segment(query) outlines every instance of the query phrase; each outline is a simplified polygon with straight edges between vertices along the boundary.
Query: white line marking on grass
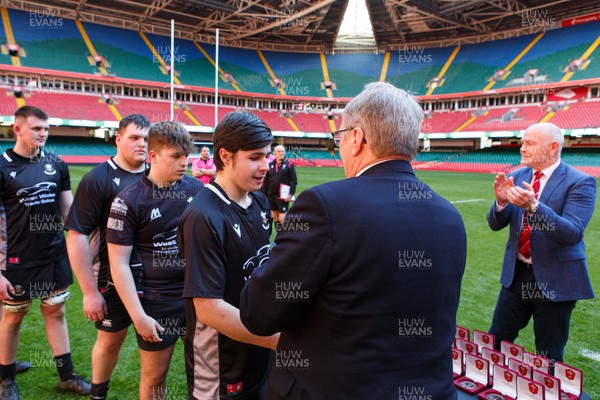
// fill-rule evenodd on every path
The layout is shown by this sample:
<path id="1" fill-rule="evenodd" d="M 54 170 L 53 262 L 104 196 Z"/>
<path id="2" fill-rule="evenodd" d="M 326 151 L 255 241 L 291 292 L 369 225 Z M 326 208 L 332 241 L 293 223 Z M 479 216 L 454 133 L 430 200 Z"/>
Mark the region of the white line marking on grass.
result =
<path id="1" fill-rule="evenodd" d="M 461 200 L 451 201 L 452 204 L 456 204 L 469 203 L 475 202 L 486 201 L 486 199 L 468 199 L 466 200 Z"/>
<path id="2" fill-rule="evenodd" d="M 583 356 L 587 358 L 591 359 L 597 362 L 600 362 L 600 353 L 596 352 L 586 349 L 581 349 L 579 353 Z"/>

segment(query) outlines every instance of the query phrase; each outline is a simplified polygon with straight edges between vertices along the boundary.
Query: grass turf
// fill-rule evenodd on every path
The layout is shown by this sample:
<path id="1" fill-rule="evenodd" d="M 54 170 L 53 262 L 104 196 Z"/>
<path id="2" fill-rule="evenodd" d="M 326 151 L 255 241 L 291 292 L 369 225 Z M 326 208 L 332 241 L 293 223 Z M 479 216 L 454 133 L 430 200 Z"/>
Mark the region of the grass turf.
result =
<path id="1" fill-rule="evenodd" d="M 487 226 L 486 213 L 493 200 L 492 182 L 494 175 L 425 171 L 420 171 L 416 174 L 437 192 L 451 201 L 460 201 L 454 204 L 462 215 L 467 229 L 468 241 L 468 259 L 463 281 L 457 323 L 470 329 L 488 330 L 500 286 L 499 277 L 507 231 L 493 232 Z M 34 367 L 28 372 L 17 377 L 21 400 L 56 399 L 71 399 L 82 397 L 58 392 L 56 385 L 57 378 L 51 352 L 45 338 L 43 320 L 39 311 L 39 302 L 34 302 L 34 306 L 25 320 L 22 328 L 18 359 L 31 362 Z M 592 399 L 600 397 L 600 363 L 584 355 L 587 351 L 600 352 L 600 331 L 598 327 L 600 319 L 600 299 L 579 301 L 572 315 L 570 338 L 565 351 L 565 362 L 584 370 L 584 389 Z M 74 364 L 77 372 L 89 378 L 91 374 L 90 353 L 96 337 L 96 331 L 93 324 L 87 322 L 82 312 L 82 297 L 77 283 L 71 286 L 72 298 L 67 304 L 67 313 Z M 131 328 L 129 335 L 122 349 L 119 362 L 113 375 L 109 399 L 137 399 L 139 376 L 139 361 L 137 344 Z M 178 341 L 170 368 L 167 386 L 169 400 L 186 400 L 187 394 L 182 343 Z M 588 265 L 593 284 L 600 282 L 600 271 L 597 267 L 600 261 L 600 212 L 596 212 L 586 231 Z M 343 178 L 343 171 L 338 168 L 298 168 L 299 191 L 324 182 Z M 531 322 L 516 341 L 530 351 L 535 351 Z M 70 169 L 74 191 L 82 176 L 91 168 L 72 165 Z"/>

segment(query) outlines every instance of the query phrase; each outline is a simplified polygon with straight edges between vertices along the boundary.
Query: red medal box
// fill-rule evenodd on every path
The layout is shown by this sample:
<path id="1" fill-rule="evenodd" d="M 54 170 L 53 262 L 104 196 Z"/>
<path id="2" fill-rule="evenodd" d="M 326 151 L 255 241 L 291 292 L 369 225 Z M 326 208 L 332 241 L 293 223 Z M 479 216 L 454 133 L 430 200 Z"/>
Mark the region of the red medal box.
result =
<path id="1" fill-rule="evenodd" d="M 482 400 L 515 400 L 517 392 L 517 378 L 518 374 L 514 371 L 512 371 L 505 367 L 498 364 L 492 365 L 492 370 L 494 377 L 494 382 L 493 387 L 479 394 L 478 398 Z"/>
<path id="2" fill-rule="evenodd" d="M 495 349 L 495 335 L 491 334 L 478 330 L 473 330 L 473 342 L 477 344 L 480 351 L 483 347 L 487 347 L 491 349 Z"/>
<path id="3" fill-rule="evenodd" d="M 509 358 L 507 364 L 508 368 L 514 371 L 518 372 L 519 375 L 526 377 L 530 379 L 531 379 L 532 375 L 532 370 L 533 370 L 532 366 L 529 365 L 517 360 L 513 358 Z"/>
<path id="4" fill-rule="evenodd" d="M 549 372 L 550 362 L 548 358 L 540 356 L 536 354 L 525 352 L 523 362 L 534 367 L 534 368 L 542 371 L 547 373 Z"/>
<path id="5" fill-rule="evenodd" d="M 561 383 L 559 379 L 544 372 L 536 369 L 533 369 L 533 379 L 534 381 L 542 383 L 545 389 L 545 400 L 561 400 Z"/>
<path id="6" fill-rule="evenodd" d="M 474 395 L 484 390 L 488 387 L 489 377 L 489 361 L 472 354 L 466 354 L 466 361 L 465 376 L 459 378 L 454 381 L 456 387 L 460 390 L 472 395 Z"/>
<path id="7" fill-rule="evenodd" d="M 502 340 L 501 345 L 501 352 L 506 355 L 507 358 L 511 357 L 517 359 L 515 360 L 522 361 L 523 359 L 524 353 L 524 349 L 523 347 L 507 341 Z"/>
<path id="8" fill-rule="evenodd" d="M 481 357 L 489 361 L 491 366 L 496 365 L 505 366 L 505 355 L 500 352 L 491 349 L 486 347 L 481 349 Z M 491 371 L 490 377 L 493 381 L 493 376 L 494 370 L 492 367 L 490 373 Z"/>
<path id="9" fill-rule="evenodd" d="M 545 390 L 543 384 L 532 380 L 523 376 L 519 375 L 517 377 L 517 396 L 519 400 L 545 400 Z"/>
<path id="10" fill-rule="evenodd" d="M 465 340 L 470 341 L 470 330 L 466 328 L 460 326 L 456 326 L 455 340 L 456 339 L 460 339 L 458 338 Z"/>
<path id="11" fill-rule="evenodd" d="M 581 370 L 569 366 L 560 362 L 556 362 L 554 376 L 560 379 L 562 392 L 563 393 L 568 396 L 568 400 L 576 400 L 580 398 L 582 394 L 583 377 L 583 373 Z"/>
<path id="12" fill-rule="evenodd" d="M 466 356 L 467 354 L 478 355 L 478 348 L 476 344 L 467 340 L 462 340 L 464 339 L 457 338 L 456 341 L 456 348 L 463 351 L 464 355 Z M 464 361 L 466 362 L 466 357 Z"/>
<path id="13" fill-rule="evenodd" d="M 463 375 L 464 375 L 464 364 L 463 362 L 464 358 L 463 351 L 459 349 L 453 347 L 452 349 L 453 367 L 453 379 L 455 379 Z"/>

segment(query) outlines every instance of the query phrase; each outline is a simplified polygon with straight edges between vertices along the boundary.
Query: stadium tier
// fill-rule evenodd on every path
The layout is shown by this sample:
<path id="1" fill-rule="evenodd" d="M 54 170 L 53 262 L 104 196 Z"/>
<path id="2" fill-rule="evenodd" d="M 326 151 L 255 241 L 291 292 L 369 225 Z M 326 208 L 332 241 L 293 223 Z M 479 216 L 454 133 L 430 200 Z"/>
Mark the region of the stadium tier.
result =
<path id="1" fill-rule="evenodd" d="M 34 91 L 25 97 L 25 101 L 27 105 L 35 106 L 44 110 L 53 118 L 71 119 L 73 120 L 88 119 L 98 121 L 116 121 L 116 117 L 98 95 L 90 95 L 74 94 L 58 91 L 40 92 Z"/>
<path id="2" fill-rule="evenodd" d="M 547 114 L 542 106 L 538 105 L 530 106 L 518 106 L 497 108 L 493 108 L 481 115 L 461 131 L 480 131 L 523 130 L 533 124 L 538 122 Z"/>
<path id="3" fill-rule="evenodd" d="M 570 63 L 583 56 L 600 34 L 600 21 L 547 31 L 543 33 L 456 47 L 430 48 L 406 45 L 387 57 L 383 54 L 341 54 L 291 53 L 254 50 L 220 46 L 221 87 L 225 89 L 276 95 L 326 97 L 327 92 L 322 84 L 327 80 L 332 83 L 333 97 L 353 97 L 367 83 L 382 78 L 417 95 L 458 93 L 483 90 L 496 72 L 514 63 L 510 69 L 493 84 L 494 88 L 517 87 L 533 83 L 558 82 L 564 77 Z M 170 82 L 165 63 L 170 63 L 170 38 L 86 22 L 81 23 L 65 18 L 60 18 L 60 30 L 32 26 L 30 13 L 9 9 L 8 15 L 16 43 L 24 49 L 25 55 L 18 58 L 23 66 L 91 74 L 104 74 L 164 83 Z M 203 87 L 214 87 L 214 72 L 215 46 L 176 38 L 174 49 L 174 58 L 177 78 L 182 84 Z M 589 55 L 575 70 L 571 80 L 600 77 L 600 60 Z M 1 55 L 0 63 L 11 64 L 10 56 Z M 439 81 L 428 90 L 428 84 L 439 75 Z"/>

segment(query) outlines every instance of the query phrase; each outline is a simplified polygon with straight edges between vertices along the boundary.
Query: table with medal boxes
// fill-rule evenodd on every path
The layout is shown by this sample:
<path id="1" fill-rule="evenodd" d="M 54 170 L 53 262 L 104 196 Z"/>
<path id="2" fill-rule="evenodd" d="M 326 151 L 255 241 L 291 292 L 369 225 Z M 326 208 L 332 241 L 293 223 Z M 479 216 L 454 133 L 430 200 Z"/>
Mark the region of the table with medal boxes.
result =
<path id="1" fill-rule="evenodd" d="M 484 400 L 589 400 L 589 396 L 583 392 L 583 371 L 560 362 L 555 362 L 554 375 L 550 374 L 550 360 L 542 356 L 528 352 L 521 346 L 507 341 L 501 341 L 500 351 L 495 350 L 495 335 L 474 329 L 472 337 L 469 329 L 457 326 L 452 352 L 454 379 L 455 385 L 459 391 L 459 398 L 476 398 Z"/>

